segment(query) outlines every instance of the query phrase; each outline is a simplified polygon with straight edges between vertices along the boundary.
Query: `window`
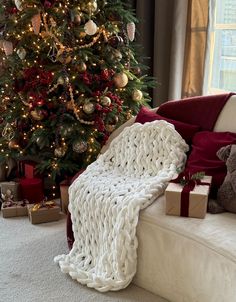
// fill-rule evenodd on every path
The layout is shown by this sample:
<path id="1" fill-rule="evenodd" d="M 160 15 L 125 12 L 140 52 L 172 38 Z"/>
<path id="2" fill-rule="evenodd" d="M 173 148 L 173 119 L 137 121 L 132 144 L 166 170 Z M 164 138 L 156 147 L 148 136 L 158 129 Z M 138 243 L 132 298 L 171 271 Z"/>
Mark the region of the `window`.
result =
<path id="1" fill-rule="evenodd" d="M 210 94 L 219 93 L 227 91 L 236 91 L 236 0 L 215 0 L 215 7 L 213 10 L 213 20 L 211 28 L 210 40 L 209 59 L 208 70 L 207 89 L 207 93 Z"/>

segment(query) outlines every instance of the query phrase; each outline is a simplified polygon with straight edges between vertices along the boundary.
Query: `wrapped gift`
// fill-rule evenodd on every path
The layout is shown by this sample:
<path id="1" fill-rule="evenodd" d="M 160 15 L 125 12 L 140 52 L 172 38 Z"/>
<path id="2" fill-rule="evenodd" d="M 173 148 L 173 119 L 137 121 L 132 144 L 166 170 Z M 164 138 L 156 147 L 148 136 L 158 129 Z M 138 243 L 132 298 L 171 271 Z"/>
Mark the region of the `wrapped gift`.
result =
<path id="1" fill-rule="evenodd" d="M 16 202 L 10 201 L 12 202 L 6 201 L 8 202 L 3 202 L 2 207 L 2 214 L 4 218 L 16 217 L 23 216 L 28 216 L 28 212 L 27 207 L 28 201 L 24 201 L 24 200 L 22 201 Z"/>
<path id="2" fill-rule="evenodd" d="M 1 182 L 0 185 L 1 191 L 1 195 L 3 200 L 10 198 L 14 201 L 18 201 L 19 199 L 19 183 L 12 181 L 8 181 L 10 182 Z"/>
<path id="3" fill-rule="evenodd" d="M 69 196 L 68 190 L 71 183 L 71 179 L 67 179 L 60 182 L 60 194 L 62 209 L 63 212 L 66 213 L 68 212 Z"/>
<path id="4" fill-rule="evenodd" d="M 43 202 L 32 205 L 27 205 L 29 218 L 32 224 L 37 224 L 41 223 L 48 222 L 56 221 L 60 219 L 60 207 L 53 201 L 41 201 Z"/>
<path id="5" fill-rule="evenodd" d="M 41 179 L 37 178 L 23 178 L 19 180 L 20 186 L 21 195 L 23 199 L 25 199 L 29 200 L 30 203 L 37 203 L 43 200 L 44 198 L 43 184 Z"/>
<path id="6" fill-rule="evenodd" d="M 178 216 L 200 218 L 204 218 L 206 214 L 207 208 L 208 197 L 210 189 L 211 182 L 212 176 L 203 176 L 202 179 L 195 179 L 194 177 L 197 173 L 192 175 L 187 182 L 185 178 L 185 183 L 183 183 L 183 174 L 180 174 L 177 179 L 171 181 L 166 189 L 165 193 L 166 203 L 166 214 Z"/>

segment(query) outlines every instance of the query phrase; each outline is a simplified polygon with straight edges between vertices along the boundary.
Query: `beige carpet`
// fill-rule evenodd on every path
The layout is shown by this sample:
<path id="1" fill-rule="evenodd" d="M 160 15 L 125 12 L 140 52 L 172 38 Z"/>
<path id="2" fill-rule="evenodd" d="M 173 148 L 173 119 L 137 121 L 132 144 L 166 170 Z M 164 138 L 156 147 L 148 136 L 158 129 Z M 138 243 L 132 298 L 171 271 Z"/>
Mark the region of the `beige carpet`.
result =
<path id="1" fill-rule="evenodd" d="M 167 302 L 167 301 L 131 284 L 128 288 L 118 292 L 101 293 L 83 286 L 72 280 L 69 276 L 62 273 L 57 265 L 53 261 L 53 257 L 62 253 L 68 253 L 65 234 L 65 216 L 59 222 L 46 223 L 38 225 L 33 225 L 29 222 L 27 217 L 3 219 L 0 215 L 0 301 L 9 302 L 51 302 L 55 301 L 60 302 L 130 302 L 136 301 L 139 302 Z"/>

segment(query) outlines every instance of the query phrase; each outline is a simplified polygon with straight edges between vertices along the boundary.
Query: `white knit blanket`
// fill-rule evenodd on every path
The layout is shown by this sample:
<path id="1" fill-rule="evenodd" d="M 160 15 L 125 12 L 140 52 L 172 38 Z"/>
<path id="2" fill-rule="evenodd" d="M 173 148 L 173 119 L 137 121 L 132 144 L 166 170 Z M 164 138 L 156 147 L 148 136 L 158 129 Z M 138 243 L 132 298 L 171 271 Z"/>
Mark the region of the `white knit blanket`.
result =
<path id="1" fill-rule="evenodd" d="M 151 204 L 163 191 L 176 172 L 177 168 L 181 168 L 186 159 L 185 153 L 188 149 L 187 145 L 171 124 L 164 121 L 155 121 L 143 125 L 136 123 L 132 126 L 124 129 L 120 135 L 113 140 L 108 150 L 89 166 L 86 170 L 71 186 L 69 190 L 70 203 L 69 208 L 71 215 L 75 240 L 73 247 L 69 254 L 57 256 L 54 260 L 59 263 L 62 272 L 67 273 L 78 282 L 101 291 L 118 290 L 126 287 L 131 281 L 136 271 L 138 241 L 136 235 L 136 229 L 140 210 Z"/>

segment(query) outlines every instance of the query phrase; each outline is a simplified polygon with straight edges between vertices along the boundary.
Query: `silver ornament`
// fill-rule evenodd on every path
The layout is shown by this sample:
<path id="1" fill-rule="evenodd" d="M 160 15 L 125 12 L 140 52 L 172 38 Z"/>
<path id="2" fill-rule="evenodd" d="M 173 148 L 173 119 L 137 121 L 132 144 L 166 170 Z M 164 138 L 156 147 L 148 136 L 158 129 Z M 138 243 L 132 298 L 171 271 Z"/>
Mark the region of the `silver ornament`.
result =
<path id="1" fill-rule="evenodd" d="M 94 21 L 90 20 L 89 20 L 84 26 L 85 33 L 88 35 L 94 35 L 97 31 L 98 28 L 97 27 L 96 23 Z"/>
<path id="2" fill-rule="evenodd" d="M 72 146 L 73 151 L 77 153 L 82 153 L 86 151 L 88 147 L 88 145 L 86 141 L 82 141 L 78 140 L 74 142 Z"/>
<path id="3" fill-rule="evenodd" d="M 4 40 L 3 43 L 3 48 L 6 55 L 7 56 L 11 55 L 13 52 L 13 43 L 9 41 Z"/>
<path id="4" fill-rule="evenodd" d="M 134 40 L 135 36 L 135 23 L 133 22 L 131 22 L 127 24 L 127 33 L 128 37 L 131 42 Z"/>
<path id="5" fill-rule="evenodd" d="M 16 51 L 17 53 L 17 54 L 21 60 L 25 59 L 26 55 L 27 54 L 25 49 L 22 47 L 21 47 Z"/>
<path id="6" fill-rule="evenodd" d="M 84 104 L 83 107 L 83 111 L 87 114 L 92 114 L 95 110 L 95 104 L 91 102 L 88 102 Z"/>
<path id="7" fill-rule="evenodd" d="M 22 11 L 23 9 L 23 3 L 22 2 L 24 1 L 20 0 L 15 0 L 15 5 L 19 11 Z"/>
<path id="8" fill-rule="evenodd" d="M 103 106 L 110 106 L 111 104 L 111 99 L 109 97 L 105 96 L 104 96 L 102 97 L 101 97 L 100 101 Z"/>

